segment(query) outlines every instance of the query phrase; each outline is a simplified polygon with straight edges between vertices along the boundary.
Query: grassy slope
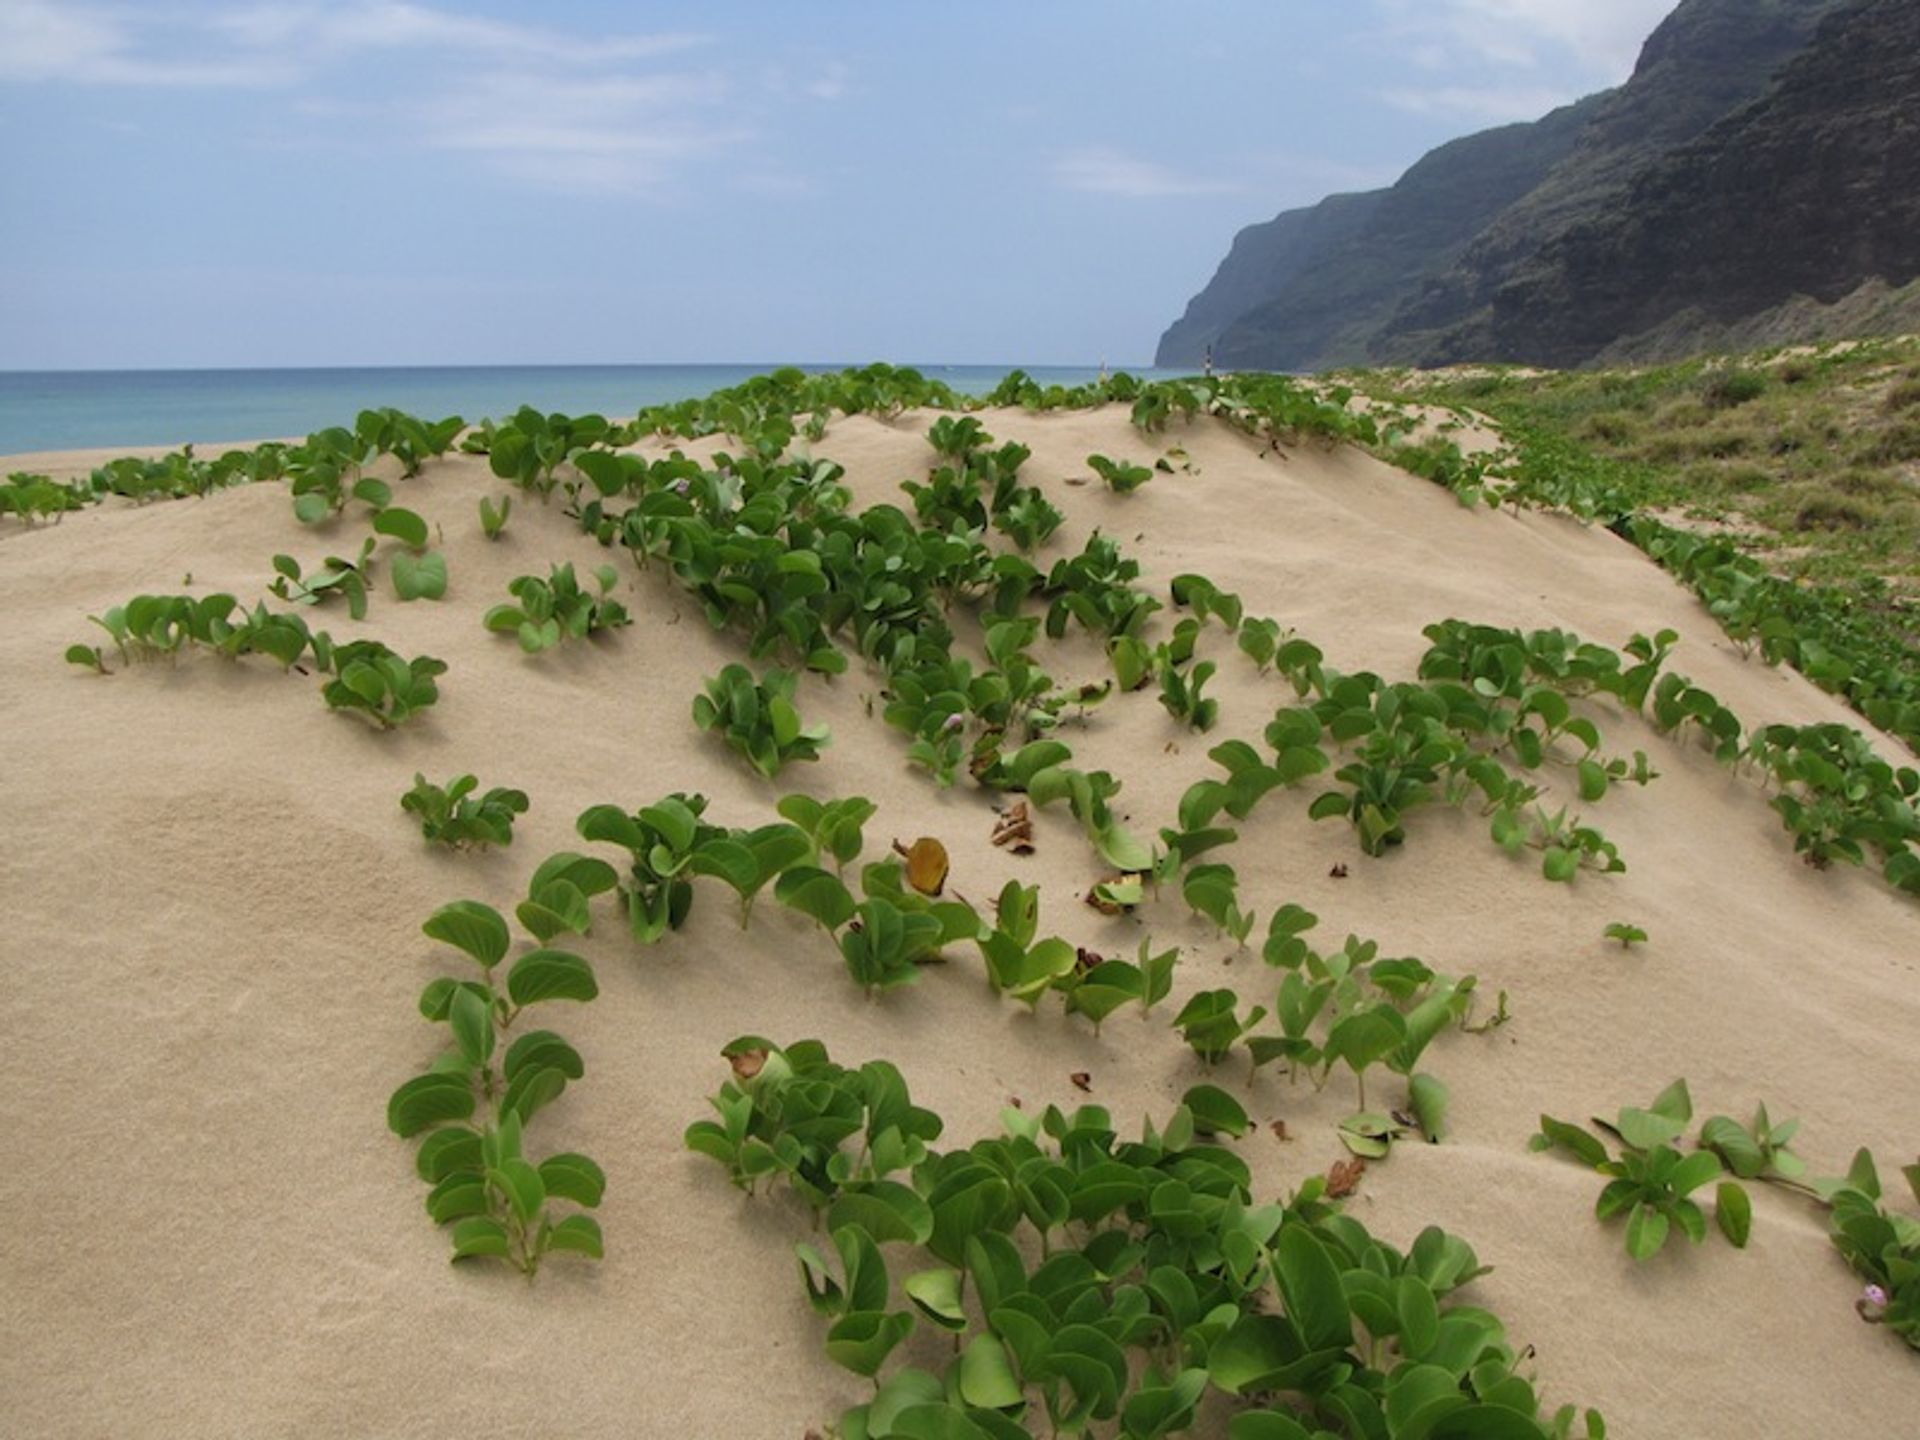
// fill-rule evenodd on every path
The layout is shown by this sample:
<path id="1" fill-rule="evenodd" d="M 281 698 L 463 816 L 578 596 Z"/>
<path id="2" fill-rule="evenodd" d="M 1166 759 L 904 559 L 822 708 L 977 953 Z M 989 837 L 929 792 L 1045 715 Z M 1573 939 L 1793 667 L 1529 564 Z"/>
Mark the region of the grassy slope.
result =
<path id="1" fill-rule="evenodd" d="M 1920 603 L 1920 337 L 1780 349 L 1730 359 L 1698 359 L 1667 366 L 1568 372 L 1475 368 L 1428 373 L 1372 372 L 1362 377 L 1364 389 L 1475 409 L 1509 429 L 1516 427 L 1589 452 L 1642 500 L 1678 524 L 1708 522 L 1729 528 L 1742 545 L 1784 577 L 1851 586 L 1879 577 L 1910 606 Z"/>

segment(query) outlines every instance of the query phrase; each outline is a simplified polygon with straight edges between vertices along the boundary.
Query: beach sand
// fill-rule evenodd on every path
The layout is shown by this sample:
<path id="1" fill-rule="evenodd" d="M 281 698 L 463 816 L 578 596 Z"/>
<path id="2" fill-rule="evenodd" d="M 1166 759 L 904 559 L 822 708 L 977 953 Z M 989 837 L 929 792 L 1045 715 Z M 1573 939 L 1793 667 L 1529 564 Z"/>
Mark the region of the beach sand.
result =
<path id="1" fill-rule="evenodd" d="M 453 577 L 444 603 L 398 604 L 384 572 L 363 626 L 329 610 L 316 623 L 447 660 L 440 704 L 391 735 L 325 709 L 314 679 L 196 656 L 93 677 L 61 661 L 67 643 L 100 638 L 86 618 L 143 591 L 262 597 L 276 551 L 310 562 L 358 549 L 363 520 L 303 530 L 281 485 L 80 513 L 31 531 L 0 521 L 0 787 L 9 811 L 0 839 L 0 1087 L 7 1096 L 8 1162 L 0 1172 L 0 1435 L 24 1437 L 803 1437 L 869 1391 L 830 1362 L 791 1255 L 811 1221 L 787 1196 L 748 1199 L 680 1138 L 728 1073 L 719 1049 L 740 1033 L 824 1040 L 842 1063 L 891 1058 L 957 1147 L 996 1130 L 1003 1105 L 1097 1100 L 1130 1132 L 1208 1079 L 1240 1095 L 1261 1127 L 1237 1145 L 1270 1200 L 1342 1156 L 1333 1132 L 1354 1091 L 1202 1066 L 1167 1023 L 1187 994 L 1222 984 L 1270 1005 L 1277 975 L 1166 897 L 1130 918 L 1102 918 L 1078 900 L 1100 869 L 1069 816 L 1043 812 L 1030 859 L 993 849 L 989 797 L 967 784 L 943 793 L 903 764 L 904 739 L 869 712 L 874 671 L 803 682 L 801 713 L 833 729 L 826 757 L 764 784 L 688 717 L 703 678 L 743 655 L 664 574 L 599 550 L 558 511 L 520 497 L 498 543 L 481 537 L 475 500 L 503 489 L 478 458 L 455 457 L 396 487 L 436 528 Z M 1757 1186 L 1752 1247 L 1679 1244 L 1637 1266 L 1593 1212 L 1599 1177 L 1526 1147 L 1539 1115 L 1609 1115 L 1686 1076 L 1698 1114 L 1801 1116 L 1800 1151 L 1820 1174 L 1869 1145 L 1890 1180 L 1919 1144 L 1920 908 L 1870 873 L 1805 867 L 1755 781 L 1600 705 L 1608 751 L 1648 750 L 1661 778 L 1591 809 L 1631 869 L 1561 887 L 1494 847 L 1474 814 L 1419 811 L 1402 850 L 1369 861 L 1346 824 L 1307 821 L 1313 785 L 1269 796 L 1228 854 L 1260 919 L 1285 900 L 1317 912 L 1323 949 L 1350 930 L 1511 997 L 1511 1024 L 1437 1041 L 1424 1064 L 1451 1086 L 1453 1134 L 1439 1147 L 1406 1142 L 1368 1172 L 1349 1212 L 1400 1245 L 1435 1222 L 1467 1238 L 1495 1270 L 1468 1291 L 1533 1352 L 1546 1396 L 1603 1409 L 1617 1438 L 1706 1440 L 1920 1434 L 1920 1364 L 1895 1338 L 1855 1318 L 1859 1290 L 1809 1204 Z M 705 886 L 686 930 L 641 950 L 603 904 L 587 954 L 602 996 L 548 1018 L 583 1051 L 588 1073 L 534 1125 L 539 1149 L 584 1149 L 607 1169 L 605 1263 L 553 1260 L 531 1287 L 504 1268 L 453 1268 L 384 1103 L 444 1036 L 414 1009 L 423 983 L 464 963 L 418 929 L 436 906 L 466 896 L 510 911 L 541 858 L 572 847 L 580 810 L 700 790 L 719 824 L 763 824 L 783 789 L 875 799 L 867 850 L 934 834 L 953 852 L 952 887 L 984 907 L 1010 875 L 1042 884 L 1041 931 L 1125 955 L 1146 935 L 1187 946 L 1170 1005 L 1105 1025 L 996 999 L 970 953 L 879 1000 L 863 999 L 823 934 L 769 900 L 743 933 L 728 895 Z M 1332 664 L 1408 679 L 1436 619 L 1569 628 L 1608 646 L 1668 626 L 1683 636 L 1673 662 L 1752 724 L 1860 720 L 1797 675 L 1743 659 L 1697 602 L 1624 541 L 1558 516 L 1464 510 L 1445 492 L 1356 452 L 1262 447 L 1211 420 L 1143 438 L 1118 407 L 1088 414 L 983 413 L 989 431 L 1033 447 L 1026 471 L 1070 517 L 1045 556 L 1075 551 L 1095 525 L 1120 538 L 1158 592 L 1173 574 L 1199 571 L 1322 646 Z M 1202 738 L 1140 693 L 1063 732 L 1082 768 L 1111 768 L 1136 831 L 1155 833 L 1221 740 L 1258 737 L 1291 690 L 1210 633 L 1222 722 Z M 635 626 L 533 659 L 479 623 L 514 576 L 615 558 Z M 416 772 L 523 788 L 533 799 L 508 851 L 464 856 L 430 850 L 397 802 Z M 863 504 L 892 499 L 930 464 L 926 414 L 838 420 L 815 451 L 843 462 Z M 1069 484 L 1091 451 L 1148 462 L 1177 441 L 1195 464 L 1125 497 Z M 1106 674 L 1100 651 L 1077 638 L 1042 652 L 1062 681 Z M 1613 920 L 1643 925 L 1653 940 L 1627 953 L 1601 936 Z"/>

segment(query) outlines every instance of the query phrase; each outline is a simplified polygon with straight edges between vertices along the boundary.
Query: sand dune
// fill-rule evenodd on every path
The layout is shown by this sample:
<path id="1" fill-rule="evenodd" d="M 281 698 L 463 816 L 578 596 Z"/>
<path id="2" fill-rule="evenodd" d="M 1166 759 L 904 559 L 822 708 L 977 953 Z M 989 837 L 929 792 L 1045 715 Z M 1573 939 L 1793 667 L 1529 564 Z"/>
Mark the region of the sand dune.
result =
<path id="1" fill-rule="evenodd" d="M 500 542 L 481 538 L 474 502 L 502 485 L 466 457 L 433 464 L 399 493 L 440 529 L 453 580 L 444 603 L 396 603 L 384 578 L 365 625 L 326 624 L 448 661 L 440 705 L 392 735 L 327 712 L 311 679 L 197 657 L 90 678 L 60 660 L 92 614 L 142 591 L 261 593 L 277 550 L 309 561 L 359 543 L 360 522 L 303 531 L 279 485 L 78 514 L 28 533 L 0 524 L 0 734 L 4 734 L 0 1067 L 10 1120 L 0 1251 L 0 1434 L 39 1437 L 416 1436 L 791 1437 L 825 1426 L 866 1387 L 827 1361 L 790 1254 L 810 1222 L 785 1198 L 746 1200 L 679 1138 L 726 1074 L 718 1049 L 739 1033 L 825 1040 L 841 1061 L 891 1058 L 959 1145 L 995 1129 L 1007 1098 L 1070 1104 L 1077 1070 L 1129 1130 L 1211 1077 L 1297 1138 L 1240 1141 L 1266 1198 L 1329 1166 L 1351 1092 L 1203 1067 L 1157 1012 L 1116 1014 L 1099 1036 L 1051 1003 L 1033 1015 L 990 994 L 971 955 L 882 1000 L 863 1000 L 820 933 L 770 903 L 743 934 L 727 906 L 704 897 L 684 933 L 641 951 L 608 919 L 584 943 L 603 995 L 563 1021 L 589 1072 L 540 1122 L 545 1143 L 591 1152 L 609 1172 L 604 1264 L 553 1262 L 531 1288 L 503 1270 L 452 1268 L 384 1102 L 439 1043 L 413 1004 L 444 964 L 418 925 L 440 903 L 466 896 L 509 909 L 585 807 L 699 789 L 723 824 L 766 822 L 781 788 L 875 799 L 869 846 L 930 833 L 948 843 L 956 889 L 983 905 L 1010 874 L 1042 883 L 1042 929 L 1113 954 L 1153 937 L 1187 946 L 1173 1000 L 1217 984 L 1264 997 L 1274 977 L 1172 899 L 1108 920 L 1077 901 L 1098 869 L 1070 818 L 1041 814 L 1037 855 L 1018 861 L 989 845 L 989 800 L 967 785 L 942 793 L 904 766 L 902 738 L 865 711 L 875 672 L 804 682 L 801 711 L 834 731 L 824 759 L 764 784 L 688 719 L 701 680 L 741 654 L 660 572 L 620 568 L 634 627 L 533 659 L 478 620 L 515 575 L 607 557 L 557 511 L 520 501 Z M 1308 822 L 1300 793 L 1269 798 L 1231 856 L 1260 914 L 1289 899 L 1321 915 L 1321 937 L 1355 932 L 1511 995 L 1513 1022 L 1487 1036 L 1448 1035 L 1430 1057 L 1452 1088 L 1454 1133 L 1443 1146 L 1404 1145 L 1369 1173 L 1352 1211 L 1398 1244 L 1433 1222 L 1466 1236 L 1497 1269 L 1471 1291 L 1533 1348 L 1549 1396 L 1602 1408 L 1616 1436 L 1713 1440 L 1915 1433 L 1920 1372 L 1899 1342 L 1854 1317 L 1857 1286 L 1810 1209 L 1760 1192 L 1751 1248 L 1677 1246 L 1637 1267 L 1593 1214 L 1595 1176 L 1525 1148 L 1539 1114 L 1609 1114 L 1686 1075 L 1701 1113 L 1797 1115 L 1813 1170 L 1835 1173 L 1861 1144 L 1900 1164 L 1913 1155 L 1920 1000 L 1920 913 L 1871 874 L 1800 865 L 1758 785 L 1602 706 L 1609 750 L 1649 750 L 1662 777 L 1647 789 L 1617 788 L 1594 813 L 1631 868 L 1557 887 L 1487 843 L 1483 822 L 1446 809 L 1417 813 L 1402 851 L 1368 861 L 1345 824 Z M 1447 493 L 1353 451 L 1263 454 L 1253 441 L 1211 421 L 1175 432 L 1196 466 L 1125 497 L 1065 484 L 1092 451 L 1149 461 L 1162 450 L 1114 408 L 1087 414 L 984 413 L 988 430 L 1033 447 L 1024 473 L 1070 515 L 1047 554 L 1067 553 L 1096 525 L 1121 539 L 1155 585 L 1198 570 L 1322 645 L 1333 665 L 1408 677 L 1435 619 L 1568 628 L 1609 645 L 1667 626 L 1683 637 L 1674 661 L 1751 723 L 1859 720 L 1798 676 L 1743 660 L 1700 607 L 1627 543 L 1560 517 L 1465 511 Z M 1068 736 L 1081 766 L 1112 769 L 1137 829 L 1156 831 L 1222 738 L 1255 739 L 1289 690 L 1221 653 L 1219 730 L 1194 736 L 1143 695 L 1108 705 Z M 510 850 L 473 857 L 430 852 L 396 800 L 418 770 L 440 780 L 465 770 L 533 797 Z M 820 444 L 869 504 L 927 469 L 926 416 L 839 420 Z M 1104 675 L 1099 649 L 1076 638 L 1046 652 L 1063 680 Z M 1610 920 L 1643 924 L 1653 943 L 1628 953 L 1600 938 Z"/>

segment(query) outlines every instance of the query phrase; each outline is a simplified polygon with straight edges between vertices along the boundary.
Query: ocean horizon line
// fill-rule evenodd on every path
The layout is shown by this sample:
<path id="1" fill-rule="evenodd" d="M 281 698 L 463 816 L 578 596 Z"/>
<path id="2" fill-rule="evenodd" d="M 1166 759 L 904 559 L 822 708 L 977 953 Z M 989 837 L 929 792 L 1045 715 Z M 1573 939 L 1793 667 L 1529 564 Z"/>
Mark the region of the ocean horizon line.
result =
<path id="1" fill-rule="evenodd" d="M 383 364 L 92 366 L 27 367 L 0 365 L 0 377 L 50 375 L 212 374 L 455 371 L 647 370 L 749 370 L 757 374 L 789 368 L 813 372 L 855 369 L 878 363 L 927 372 L 944 370 L 1063 371 L 1098 370 L 1141 372 L 1157 369 L 1149 362 L 1094 361 L 886 361 L 860 360 L 676 361 L 484 362 Z"/>
<path id="2" fill-rule="evenodd" d="M 508 416 L 525 404 L 549 412 L 631 415 L 646 407 L 693 399 L 784 367 L 820 374 L 850 367 L 829 362 L 705 362 L 684 364 L 599 362 L 568 365 L 497 364 L 28 370 L 0 370 L 0 456 L 83 449 L 230 443 L 241 437 L 299 436 L 352 420 L 363 409 L 391 407 L 432 420 L 456 414 L 470 421 Z M 1153 377 L 1153 367 L 995 363 L 923 362 L 909 367 L 966 394 L 987 394 L 1011 371 L 1021 370 L 1044 382 L 1076 385 L 1119 370 Z"/>

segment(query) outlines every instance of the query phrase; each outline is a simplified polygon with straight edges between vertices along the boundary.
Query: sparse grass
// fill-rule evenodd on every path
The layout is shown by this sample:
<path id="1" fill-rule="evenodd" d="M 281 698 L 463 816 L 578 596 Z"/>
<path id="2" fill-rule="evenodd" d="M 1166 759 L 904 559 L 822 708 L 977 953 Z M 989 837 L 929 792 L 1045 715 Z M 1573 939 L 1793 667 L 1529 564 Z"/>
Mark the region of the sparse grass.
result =
<path id="1" fill-rule="evenodd" d="M 1702 388 L 1702 394 L 1707 406 L 1716 409 L 1732 409 L 1755 401 L 1765 394 L 1769 384 L 1765 376 L 1757 370 L 1735 367 L 1716 372 L 1707 379 Z"/>
<path id="2" fill-rule="evenodd" d="M 1882 407 L 1889 414 L 1899 414 L 1906 411 L 1920 409 L 1920 378 L 1910 378 L 1897 383 L 1883 396 Z"/>
<path id="3" fill-rule="evenodd" d="M 1771 352 L 1643 369 L 1538 374 L 1498 371 L 1455 380 L 1443 373 L 1415 379 L 1421 400 L 1478 408 L 1502 423 L 1565 436 L 1606 460 L 1627 463 L 1640 477 L 1644 503 L 1759 530 L 1751 542 L 1783 575 L 1845 585 L 1877 577 L 1920 599 L 1920 338 Z"/>

